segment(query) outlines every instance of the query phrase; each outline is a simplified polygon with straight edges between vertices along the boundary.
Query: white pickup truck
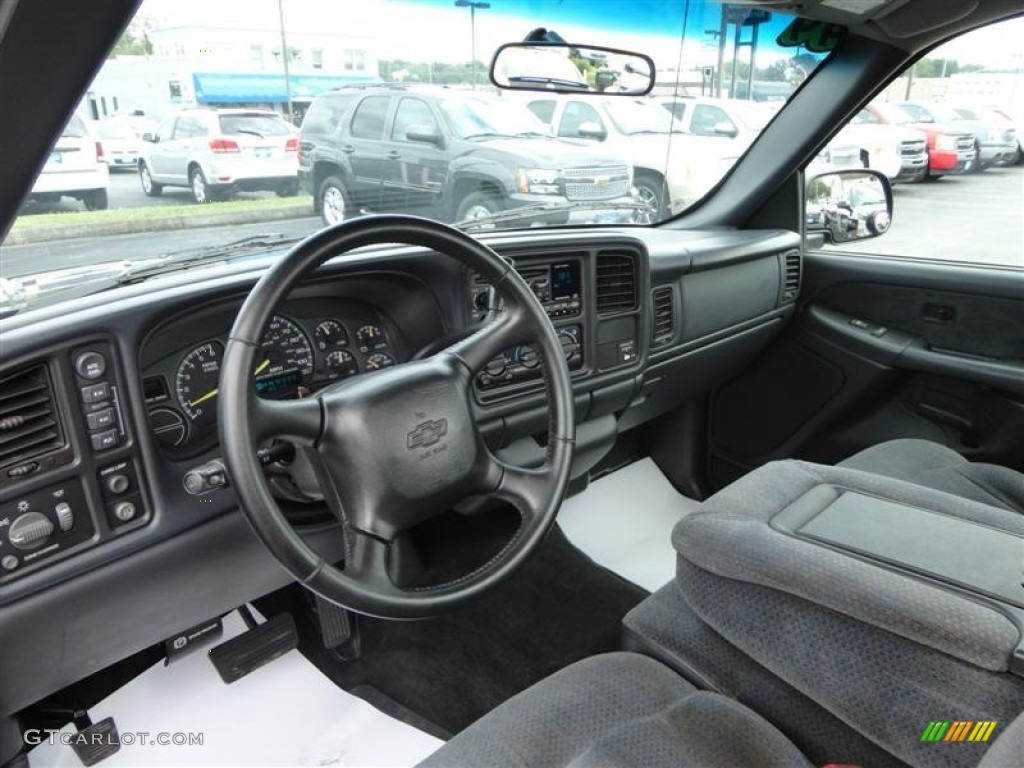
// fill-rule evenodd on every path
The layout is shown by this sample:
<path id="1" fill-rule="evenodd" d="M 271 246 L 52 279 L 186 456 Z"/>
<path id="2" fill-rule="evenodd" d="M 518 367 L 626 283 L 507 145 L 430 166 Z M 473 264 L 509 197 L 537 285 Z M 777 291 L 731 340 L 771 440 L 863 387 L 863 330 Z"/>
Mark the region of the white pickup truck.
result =
<path id="1" fill-rule="evenodd" d="M 650 207 L 649 217 L 639 216 L 636 223 L 649 223 L 677 214 L 704 196 L 730 169 L 743 150 L 719 139 L 692 135 L 686 132 L 680 123 L 651 99 L 624 97 L 595 98 L 593 94 L 583 97 L 530 94 L 526 104 L 558 137 L 569 140 L 598 144 L 627 157 L 633 166 L 636 195 Z"/>

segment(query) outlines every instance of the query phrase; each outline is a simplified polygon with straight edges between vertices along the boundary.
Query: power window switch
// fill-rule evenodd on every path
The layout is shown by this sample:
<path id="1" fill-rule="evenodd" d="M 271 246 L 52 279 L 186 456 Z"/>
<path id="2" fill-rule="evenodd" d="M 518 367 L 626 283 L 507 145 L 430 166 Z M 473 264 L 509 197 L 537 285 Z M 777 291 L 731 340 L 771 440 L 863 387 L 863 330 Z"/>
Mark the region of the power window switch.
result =
<path id="1" fill-rule="evenodd" d="M 66 532 L 72 529 L 74 525 L 74 514 L 70 505 L 65 502 L 60 502 L 53 508 L 56 515 L 59 527 L 62 532 Z"/>
<path id="2" fill-rule="evenodd" d="M 865 330 L 869 328 L 869 324 L 865 321 L 859 318 L 853 318 L 848 322 L 853 326 Z"/>
<path id="3" fill-rule="evenodd" d="M 888 333 L 889 329 L 883 326 L 880 326 L 875 328 L 871 331 L 871 335 L 874 337 L 880 338 L 885 336 Z"/>

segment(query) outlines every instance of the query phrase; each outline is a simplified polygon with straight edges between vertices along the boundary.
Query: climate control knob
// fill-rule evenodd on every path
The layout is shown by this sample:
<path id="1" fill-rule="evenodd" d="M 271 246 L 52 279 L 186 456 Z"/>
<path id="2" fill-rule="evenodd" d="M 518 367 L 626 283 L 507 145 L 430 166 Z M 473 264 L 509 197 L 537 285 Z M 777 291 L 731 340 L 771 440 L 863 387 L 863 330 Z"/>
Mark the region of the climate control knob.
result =
<path id="1" fill-rule="evenodd" d="M 54 523 L 44 515 L 38 512 L 28 512 L 15 519 L 10 525 L 8 535 L 10 543 L 15 547 L 21 550 L 31 550 L 42 544 L 55 530 Z"/>

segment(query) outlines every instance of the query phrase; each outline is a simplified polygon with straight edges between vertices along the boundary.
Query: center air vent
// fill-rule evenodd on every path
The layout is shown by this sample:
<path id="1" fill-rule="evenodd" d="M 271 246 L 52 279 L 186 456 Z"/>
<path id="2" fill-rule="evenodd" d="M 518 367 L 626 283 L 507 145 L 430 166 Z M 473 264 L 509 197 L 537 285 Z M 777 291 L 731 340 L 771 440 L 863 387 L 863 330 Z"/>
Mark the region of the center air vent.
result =
<path id="1" fill-rule="evenodd" d="M 64 441 L 46 366 L 40 365 L 0 378 L 0 467 L 6 467 L 60 449 Z"/>
<path id="2" fill-rule="evenodd" d="M 782 255 L 783 265 L 783 285 L 780 300 L 780 304 L 795 301 L 799 293 L 801 281 L 801 255 L 799 250 L 791 250 Z"/>
<path id="3" fill-rule="evenodd" d="M 653 316 L 652 347 L 664 346 L 672 341 L 675 336 L 673 290 L 671 286 L 661 286 L 654 289 L 652 293 Z"/>
<path id="4" fill-rule="evenodd" d="M 613 253 L 602 253 L 597 256 L 596 267 L 596 306 L 598 314 L 610 314 L 634 310 L 637 305 L 635 263 L 632 255 Z"/>

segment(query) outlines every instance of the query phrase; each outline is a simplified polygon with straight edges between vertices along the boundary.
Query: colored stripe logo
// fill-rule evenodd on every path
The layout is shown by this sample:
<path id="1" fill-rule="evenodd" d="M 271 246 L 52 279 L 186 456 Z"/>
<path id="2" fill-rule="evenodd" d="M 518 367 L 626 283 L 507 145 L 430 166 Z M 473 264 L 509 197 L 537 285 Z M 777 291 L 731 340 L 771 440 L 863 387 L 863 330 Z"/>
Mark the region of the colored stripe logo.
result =
<path id="1" fill-rule="evenodd" d="M 925 742 L 965 742 L 987 742 L 997 726 L 998 721 L 930 721 L 921 736 L 920 741 Z"/>

